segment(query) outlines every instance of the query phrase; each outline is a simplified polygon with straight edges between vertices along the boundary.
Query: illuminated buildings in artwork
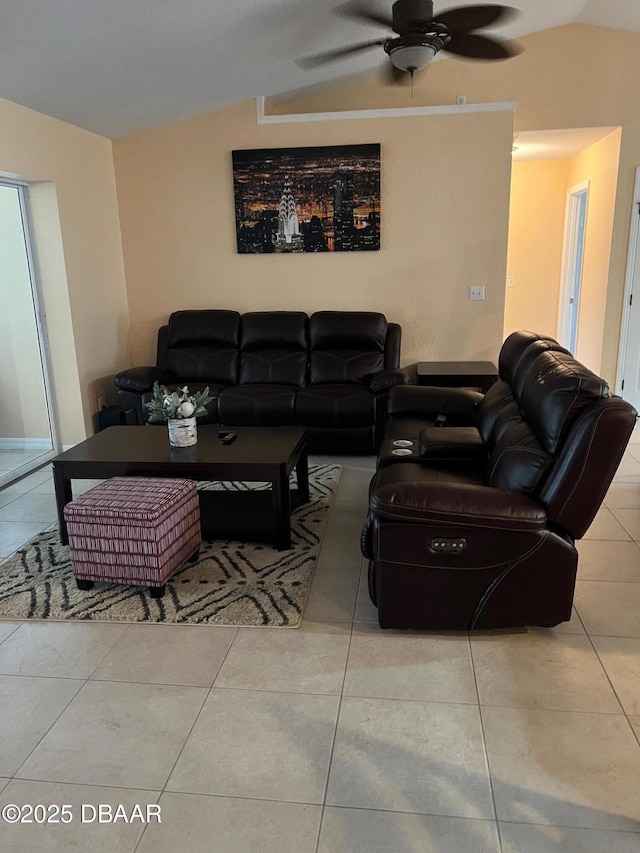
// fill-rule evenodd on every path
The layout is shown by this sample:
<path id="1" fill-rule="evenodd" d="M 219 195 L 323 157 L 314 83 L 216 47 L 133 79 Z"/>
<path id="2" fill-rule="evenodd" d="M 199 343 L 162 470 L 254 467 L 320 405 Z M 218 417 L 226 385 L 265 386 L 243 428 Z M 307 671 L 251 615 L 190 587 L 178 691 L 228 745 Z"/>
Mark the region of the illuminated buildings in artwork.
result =
<path id="1" fill-rule="evenodd" d="M 353 185 L 350 175 L 338 173 L 335 178 L 334 187 L 334 212 L 333 216 L 334 232 L 334 251 L 351 251 L 353 247 L 354 220 L 353 215 Z"/>
<path id="2" fill-rule="evenodd" d="M 304 242 L 300 230 L 296 206 L 289 180 L 286 179 L 279 207 L 278 220 L 278 230 L 275 247 L 275 252 L 304 252 Z"/>
<path id="3" fill-rule="evenodd" d="M 302 228 L 305 252 L 324 252 L 329 251 L 327 240 L 324 231 L 322 220 L 317 215 L 313 215 L 308 222 L 303 223 Z"/>
<path id="4" fill-rule="evenodd" d="M 380 146 L 376 144 L 249 150 L 233 151 L 234 193 L 238 253 L 291 253 L 372 251 L 380 248 Z"/>

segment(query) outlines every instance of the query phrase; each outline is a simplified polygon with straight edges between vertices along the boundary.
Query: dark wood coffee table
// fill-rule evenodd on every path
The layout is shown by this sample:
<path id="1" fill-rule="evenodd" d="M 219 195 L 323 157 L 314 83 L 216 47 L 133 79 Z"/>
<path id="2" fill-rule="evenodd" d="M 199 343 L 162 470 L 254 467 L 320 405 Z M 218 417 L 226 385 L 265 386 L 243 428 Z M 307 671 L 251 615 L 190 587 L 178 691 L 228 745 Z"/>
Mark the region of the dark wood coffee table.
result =
<path id="1" fill-rule="evenodd" d="M 68 539 L 63 509 L 72 499 L 71 479 L 104 479 L 116 476 L 181 477 L 202 481 L 266 482 L 272 484 L 268 490 L 199 491 L 203 533 L 206 538 L 272 538 L 278 549 L 291 548 L 290 516 L 291 506 L 309 501 L 308 466 L 305 430 L 299 427 L 229 428 L 237 433 L 237 439 L 229 445 L 221 443 L 218 426 L 198 426 L 198 444 L 185 448 L 172 448 L 169 444 L 166 426 L 114 426 L 100 432 L 53 459 L 54 482 L 61 542 L 67 545 Z M 289 474 L 296 469 L 297 490 L 289 490 Z"/>

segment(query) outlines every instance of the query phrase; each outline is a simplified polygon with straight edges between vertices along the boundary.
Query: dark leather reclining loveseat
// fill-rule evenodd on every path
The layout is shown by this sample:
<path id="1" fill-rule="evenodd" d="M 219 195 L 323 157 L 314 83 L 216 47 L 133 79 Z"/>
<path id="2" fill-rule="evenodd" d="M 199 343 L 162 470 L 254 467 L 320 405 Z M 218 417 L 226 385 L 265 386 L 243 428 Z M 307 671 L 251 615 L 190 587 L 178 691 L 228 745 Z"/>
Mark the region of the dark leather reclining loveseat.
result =
<path id="1" fill-rule="evenodd" d="M 373 453 L 379 445 L 384 431 L 390 387 L 408 381 L 405 373 L 399 370 L 401 327 L 375 312 L 318 311 L 309 317 L 304 313 L 287 311 L 257 312 L 243 314 L 228 310 L 189 310 L 174 312 L 158 333 L 156 366 L 137 367 L 119 373 L 114 379 L 127 423 L 144 424 L 147 420 L 146 405 L 155 379 L 171 389 L 187 384 L 192 391 L 209 387 L 214 399 L 200 424 L 215 423 L 225 426 L 269 426 L 298 425 L 306 427 L 309 450 L 317 452 Z"/>
<path id="2" fill-rule="evenodd" d="M 570 619 L 578 557 L 574 542 L 585 534 L 602 502 L 624 452 L 638 415 L 631 405 L 610 394 L 606 383 L 577 361 L 554 340 L 528 332 L 516 332 L 505 341 L 499 358 L 499 381 L 484 395 L 462 389 L 403 387 L 391 391 L 389 405 L 390 419 L 370 489 L 370 510 L 362 535 L 363 554 L 369 559 L 369 589 L 382 627 L 467 630 L 555 624 Z M 413 442 L 405 449 L 393 443 L 402 440 Z"/>

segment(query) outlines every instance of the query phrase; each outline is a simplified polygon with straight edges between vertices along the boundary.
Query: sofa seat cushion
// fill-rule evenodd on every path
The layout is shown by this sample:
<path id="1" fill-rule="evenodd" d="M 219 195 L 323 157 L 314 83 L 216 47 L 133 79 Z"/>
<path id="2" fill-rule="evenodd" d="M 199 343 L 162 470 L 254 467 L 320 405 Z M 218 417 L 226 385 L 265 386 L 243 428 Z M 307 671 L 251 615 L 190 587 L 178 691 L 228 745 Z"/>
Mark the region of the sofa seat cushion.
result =
<path id="1" fill-rule="evenodd" d="M 495 530 L 530 531 L 542 530 L 546 526 L 547 516 L 540 504 L 521 494 L 484 485 L 476 470 L 470 466 L 464 475 L 418 463 L 381 468 L 373 478 L 370 488 L 370 508 L 380 516 L 401 521 L 488 528 Z"/>
<path id="2" fill-rule="evenodd" d="M 308 425 L 327 427 L 346 427 L 369 426 L 375 422 L 375 398 L 365 386 L 355 384 L 335 385 L 327 385 L 311 386 L 298 391 L 296 402 L 297 423 L 303 426 Z"/>
<path id="3" fill-rule="evenodd" d="M 295 405 L 296 387 L 284 385 L 248 384 L 223 389 L 218 398 L 219 419 L 221 424 L 251 426 L 274 426 L 295 424 Z"/>

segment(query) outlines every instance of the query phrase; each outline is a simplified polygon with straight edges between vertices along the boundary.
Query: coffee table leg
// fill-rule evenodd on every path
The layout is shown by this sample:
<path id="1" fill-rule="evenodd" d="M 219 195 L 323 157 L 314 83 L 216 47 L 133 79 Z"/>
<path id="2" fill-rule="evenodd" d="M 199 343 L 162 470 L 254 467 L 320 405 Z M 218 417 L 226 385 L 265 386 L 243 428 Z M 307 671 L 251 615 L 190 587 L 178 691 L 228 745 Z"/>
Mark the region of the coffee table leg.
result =
<path id="1" fill-rule="evenodd" d="M 59 528 L 61 544 L 68 545 L 68 538 L 66 524 L 64 517 L 64 508 L 67 503 L 71 502 L 72 498 L 72 493 L 71 480 L 64 477 L 63 468 L 54 464 L 53 468 L 55 493 Z"/>
<path id="2" fill-rule="evenodd" d="M 308 455 L 306 450 L 301 453 L 301 454 L 295 468 L 298 490 L 299 499 L 301 503 L 305 503 L 309 501 L 309 488 L 308 465 Z"/>
<path id="3" fill-rule="evenodd" d="M 289 479 L 285 465 L 278 472 L 277 476 L 272 480 L 272 495 L 275 529 L 275 547 L 279 550 L 289 549 L 291 546 L 290 515 L 291 505 L 289 485 Z"/>

